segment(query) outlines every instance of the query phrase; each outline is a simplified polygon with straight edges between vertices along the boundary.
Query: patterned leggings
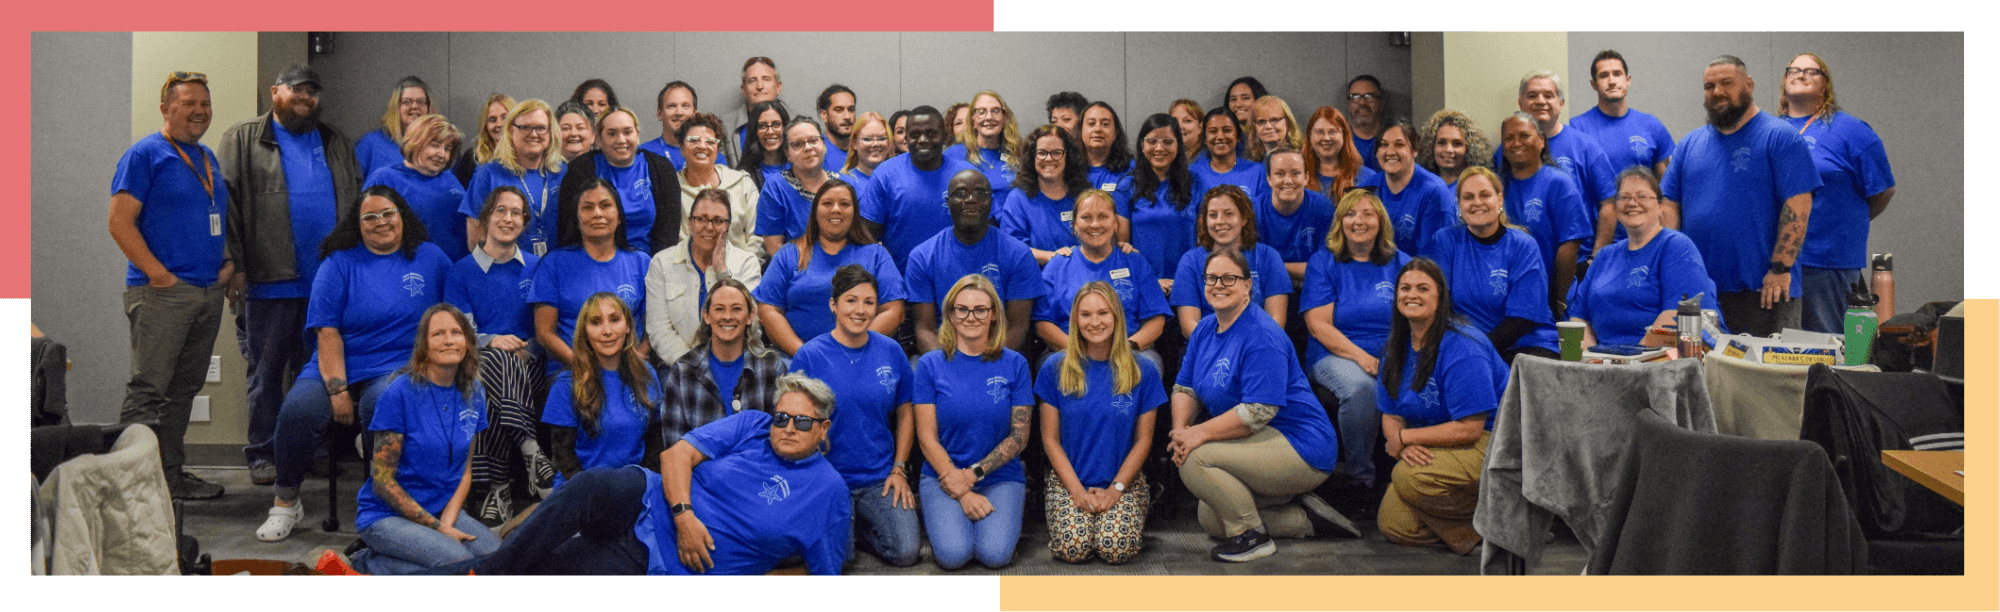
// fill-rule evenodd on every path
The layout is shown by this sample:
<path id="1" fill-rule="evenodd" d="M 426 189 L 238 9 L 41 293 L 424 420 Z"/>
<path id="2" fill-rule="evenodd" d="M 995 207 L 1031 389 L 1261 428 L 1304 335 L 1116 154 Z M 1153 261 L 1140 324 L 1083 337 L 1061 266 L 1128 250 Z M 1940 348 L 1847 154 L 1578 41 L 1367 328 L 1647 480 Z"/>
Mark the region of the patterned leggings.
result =
<path id="1" fill-rule="evenodd" d="M 488 400 L 488 420 L 492 425 L 478 434 L 472 459 L 473 484 L 504 488 L 511 484 L 512 464 L 520 460 L 520 446 L 523 441 L 535 439 L 536 429 L 549 384 L 541 358 L 525 359 L 514 353 L 489 347 L 480 350 L 480 378 Z"/>
<path id="2" fill-rule="evenodd" d="M 1136 556 L 1143 546 L 1142 532 L 1150 502 L 1150 490 L 1143 474 L 1127 485 L 1127 491 L 1110 510 L 1093 515 L 1078 509 L 1058 476 L 1051 470 L 1045 480 L 1047 484 L 1045 493 L 1050 537 L 1050 548 L 1055 558 L 1070 563 L 1083 563 L 1094 553 L 1110 564 L 1120 564 Z"/>

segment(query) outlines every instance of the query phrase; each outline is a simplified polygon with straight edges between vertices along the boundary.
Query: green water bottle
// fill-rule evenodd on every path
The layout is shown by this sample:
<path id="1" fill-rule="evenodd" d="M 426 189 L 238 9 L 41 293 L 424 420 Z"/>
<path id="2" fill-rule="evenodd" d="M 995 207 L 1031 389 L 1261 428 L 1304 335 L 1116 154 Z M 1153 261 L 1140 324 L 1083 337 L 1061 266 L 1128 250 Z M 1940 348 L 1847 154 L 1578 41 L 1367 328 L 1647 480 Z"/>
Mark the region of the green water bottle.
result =
<path id="1" fill-rule="evenodd" d="M 1845 355 L 1844 365 L 1863 365 L 1869 363 L 1870 353 L 1879 322 L 1874 307 L 1878 299 L 1863 282 L 1857 282 L 1847 299 L 1848 305 L 1842 327 L 1844 333 Z"/>

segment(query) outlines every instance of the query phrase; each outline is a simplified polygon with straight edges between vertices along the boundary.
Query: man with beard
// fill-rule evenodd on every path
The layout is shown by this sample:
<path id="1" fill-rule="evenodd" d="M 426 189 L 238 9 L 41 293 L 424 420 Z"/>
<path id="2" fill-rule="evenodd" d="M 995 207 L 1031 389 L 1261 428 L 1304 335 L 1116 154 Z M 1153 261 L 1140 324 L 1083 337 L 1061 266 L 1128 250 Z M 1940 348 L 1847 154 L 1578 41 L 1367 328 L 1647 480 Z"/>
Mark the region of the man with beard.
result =
<path id="1" fill-rule="evenodd" d="M 856 114 L 857 100 L 853 91 L 846 86 L 836 83 L 825 88 L 818 96 L 816 106 L 820 120 L 825 127 L 823 138 L 826 142 L 822 166 L 829 170 L 840 171 L 844 166 L 848 153 L 847 148 L 852 136 Z"/>
<path id="2" fill-rule="evenodd" d="M 1801 324 L 1801 305 L 1793 298 L 1801 293 L 1798 259 L 1812 208 L 1812 192 L 1822 184 L 1804 140 L 1782 120 L 1759 112 L 1753 100 L 1754 82 L 1740 59 L 1725 54 L 1709 63 L 1702 78 L 1708 123 L 1687 135 L 1677 147 L 1662 182 L 1663 222 L 1689 236 L 1700 250 L 1711 278 L 1715 281 L 1724 323 L 1734 332 L 1764 336 Z"/>
<path id="3" fill-rule="evenodd" d="M 1649 114 L 1629 108 L 1626 103 L 1631 78 L 1625 59 L 1616 50 L 1603 50 L 1593 60 L 1589 81 L 1599 100 L 1595 107 L 1570 119 L 1569 126 L 1592 137 L 1610 161 L 1611 173 L 1635 164 L 1650 169 L 1657 175 L 1664 174 L 1674 145 L 1673 137 L 1660 120 Z M 1597 218 L 1598 237 L 1593 252 L 1609 244 L 1617 227 L 1616 214 L 1599 211 Z"/>
<path id="4" fill-rule="evenodd" d="M 685 82 L 676 80 L 663 86 L 656 99 L 656 116 L 662 125 L 662 135 L 658 138 L 639 145 L 639 149 L 665 157 L 672 162 L 677 172 L 685 169 L 685 162 L 680 149 L 682 143 L 675 140 L 674 135 L 688 119 L 698 114 L 698 96 L 692 86 Z M 718 157 L 717 164 L 727 166 L 727 161 Z"/>
<path id="5" fill-rule="evenodd" d="M 1380 171 L 1379 161 L 1375 157 L 1376 139 L 1383 126 L 1381 122 L 1386 106 L 1386 98 L 1377 78 L 1367 74 L 1354 77 L 1348 84 L 1347 103 L 1349 121 L 1352 133 L 1351 137 L 1367 168 Z"/>
<path id="6" fill-rule="evenodd" d="M 277 479 L 272 459 L 277 415 L 291 383 L 317 346 L 305 334 L 307 299 L 319 266 L 319 247 L 347 207 L 356 205 L 361 178 L 351 142 L 332 126 L 320 122 L 320 84 L 316 70 L 301 63 L 282 72 L 270 90 L 272 111 L 228 128 L 218 148 L 222 175 L 228 187 L 226 251 L 236 267 L 228 289 L 233 295 L 248 294 L 237 316 L 238 345 L 248 363 L 249 445 L 244 448 L 253 483 L 266 486 Z M 345 381 L 327 380 L 329 388 L 345 385 Z"/>

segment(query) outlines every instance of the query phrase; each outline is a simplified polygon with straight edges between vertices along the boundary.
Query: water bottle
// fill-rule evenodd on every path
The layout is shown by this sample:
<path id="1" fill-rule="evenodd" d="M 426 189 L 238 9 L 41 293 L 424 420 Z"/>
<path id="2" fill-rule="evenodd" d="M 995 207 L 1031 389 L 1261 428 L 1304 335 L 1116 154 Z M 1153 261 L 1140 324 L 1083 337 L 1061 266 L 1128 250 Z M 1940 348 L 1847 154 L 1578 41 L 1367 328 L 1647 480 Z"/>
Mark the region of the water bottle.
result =
<path id="1" fill-rule="evenodd" d="M 1870 353 L 1879 322 L 1878 314 L 1875 309 L 1878 305 L 1878 297 L 1870 292 L 1864 283 L 1857 281 L 1851 290 L 1847 300 L 1848 306 L 1843 323 L 1845 365 L 1863 365 L 1869 363 Z"/>
<path id="2" fill-rule="evenodd" d="M 1683 293 L 1683 300 L 1678 303 L 1676 317 L 1676 326 L 1678 334 L 1676 349 L 1681 359 L 1700 359 L 1706 351 L 1706 346 L 1702 339 L 1702 328 L 1703 322 L 1700 304 L 1702 295 L 1698 294 L 1691 298 Z"/>
<path id="3" fill-rule="evenodd" d="M 1872 255 L 1871 287 L 1879 299 L 1874 308 L 1878 321 L 1887 321 L 1896 315 L 1895 287 L 1893 269 L 1892 254 L 1881 253 Z"/>

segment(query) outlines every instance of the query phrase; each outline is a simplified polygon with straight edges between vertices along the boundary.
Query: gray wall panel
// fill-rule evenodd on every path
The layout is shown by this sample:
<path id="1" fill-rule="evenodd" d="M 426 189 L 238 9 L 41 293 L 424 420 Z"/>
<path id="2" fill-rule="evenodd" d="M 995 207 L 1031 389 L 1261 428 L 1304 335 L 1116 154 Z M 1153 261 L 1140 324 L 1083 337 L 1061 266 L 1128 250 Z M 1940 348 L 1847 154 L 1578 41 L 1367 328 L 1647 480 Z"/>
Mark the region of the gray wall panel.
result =
<path id="1" fill-rule="evenodd" d="M 478 98 L 459 107 L 453 106 L 449 35 L 441 32 L 342 32 L 335 36 L 335 53 L 313 56 L 309 60 L 320 73 L 322 80 L 322 119 L 338 128 L 352 140 L 358 140 L 365 133 L 379 129 L 390 89 L 403 77 L 413 75 L 423 79 L 430 87 L 434 112 L 442 112 L 463 129 L 476 127 L 477 105 L 484 100 L 485 92 L 467 93 Z M 267 95 L 260 108 L 269 108 Z M 453 113 L 465 108 L 465 114 Z"/>
<path id="2" fill-rule="evenodd" d="M 126 260 L 106 231 L 106 215 L 111 181 L 117 162 L 131 142 L 132 35 L 128 33 L 35 33 L 31 35 L 32 114 L 35 125 L 64 127 L 34 131 L 32 143 L 32 283 L 38 287 L 31 300 L 31 319 L 48 335 L 66 344 L 74 367 L 68 377 L 68 403 L 74 423 L 117 423 L 130 367 L 129 331 L 122 309 Z"/>
<path id="3" fill-rule="evenodd" d="M 1284 99 L 1301 121 L 1319 106 L 1337 101 L 1344 92 L 1349 53 L 1346 33 L 1132 33 L 1127 35 L 1131 101 L 1141 112 L 1127 112 L 1128 122 L 1136 123 L 1152 113 L 1165 112 L 1172 101 L 1179 98 L 1193 99 L 1206 110 L 1221 106 L 1225 96 L 1224 88 L 1237 77 L 1254 75 L 1272 94 Z M 1310 49 L 1310 53 L 1274 53 L 1279 49 Z M 1402 72 L 1407 73 L 1407 61 Z"/>
<path id="4" fill-rule="evenodd" d="M 1000 94 L 1014 114 L 1022 135 L 1047 123 L 1046 98 L 1061 91 L 1076 91 L 1093 100 L 1105 99 L 1127 117 L 1126 104 L 1125 34 L 1113 33 L 903 33 L 901 50 L 903 99 L 907 105 L 929 104 L 943 110 L 955 102 L 969 102 L 976 92 L 989 89 Z"/>
<path id="5" fill-rule="evenodd" d="M 1353 32 L 1346 34 L 1346 75 L 1333 85 L 1337 89 L 1327 101 L 1346 113 L 1345 86 L 1348 79 L 1363 74 L 1370 74 L 1379 80 L 1387 96 L 1388 105 L 1384 119 L 1413 116 L 1413 105 L 1411 65 L 1411 48 L 1407 46 L 1392 46 L 1387 32 Z M 1427 115 L 1412 118 L 1412 123 L 1421 124 Z M 1294 104 L 1294 112 L 1300 112 L 1298 105 Z M 1318 75 L 1323 79 L 1329 75 Z"/>

